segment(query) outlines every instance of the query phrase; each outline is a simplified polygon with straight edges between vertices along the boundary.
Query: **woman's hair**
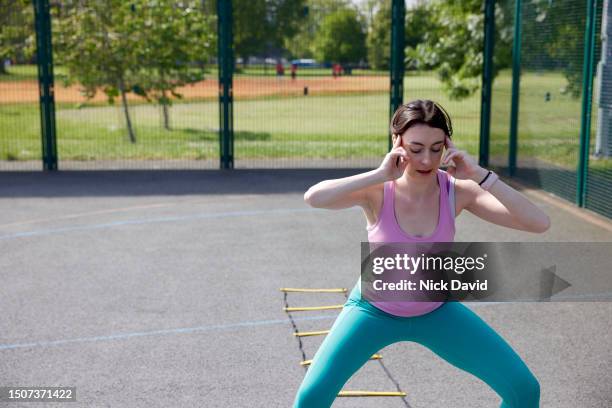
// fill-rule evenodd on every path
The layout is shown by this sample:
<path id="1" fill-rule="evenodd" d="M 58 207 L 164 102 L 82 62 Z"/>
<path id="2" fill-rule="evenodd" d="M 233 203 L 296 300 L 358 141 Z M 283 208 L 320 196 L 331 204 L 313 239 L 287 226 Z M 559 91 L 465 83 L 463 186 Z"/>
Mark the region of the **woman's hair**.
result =
<path id="1" fill-rule="evenodd" d="M 429 100 L 415 100 L 408 103 L 401 105 L 395 112 L 391 120 L 390 127 L 390 132 L 393 134 L 401 135 L 409 128 L 417 124 L 425 124 L 431 127 L 443 130 L 445 134 L 451 137 L 453 132 L 451 120 L 449 115 L 440 105 L 433 101 Z"/>

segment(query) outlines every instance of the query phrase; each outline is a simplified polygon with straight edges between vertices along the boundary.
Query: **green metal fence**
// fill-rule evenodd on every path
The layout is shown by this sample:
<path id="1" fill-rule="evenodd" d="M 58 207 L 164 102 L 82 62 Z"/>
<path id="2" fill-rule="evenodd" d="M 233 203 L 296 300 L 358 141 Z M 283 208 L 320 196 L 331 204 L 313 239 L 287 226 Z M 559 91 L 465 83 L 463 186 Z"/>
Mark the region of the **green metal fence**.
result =
<path id="1" fill-rule="evenodd" d="M 92 169 L 171 168 L 218 168 L 219 147 L 218 140 L 218 89 L 217 68 L 211 57 L 217 54 L 213 41 L 206 47 L 197 44 L 210 39 L 196 34 L 201 28 L 214 32 L 216 25 L 214 10 L 208 10 L 197 1 L 177 2 L 122 1 L 106 0 L 98 2 L 63 2 L 51 9 L 54 26 L 54 59 L 58 66 L 74 65 L 67 68 L 86 76 L 95 76 L 93 83 L 98 85 L 95 97 L 88 100 L 81 95 L 85 86 L 72 83 L 68 88 L 59 83 L 56 86 L 56 104 L 58 159 L 60 168 L 86 170 Z M 68 61 L 78 52 L 86 69 Z M 87 66 L 89 60 L 105 65 L 102 69 Z M 192 47 L 198 47 L 202 57 L 188 51 Z M 107 102 L 108 98 L 114 99 L 112 105 Z M 59 53 L 60 49 L 73 51 Z"/>
<path id="2" fill-rule="evenodd" d="M 5 70 L 13 75 L 0 74 L 0 170 L 37 170 L 41 169 L 42 152 L 39 104 L 38 77 L 35 65 L 23 66 L 16 65 L 4 55 L 5 60 L 0 59 L 0 64 L 4 64 Z M 27 38 L 31 38 L 35 36 L 34 15 L 34 8 L 26 2 L 16 2 L 15 7 L 6 10 L 5 19 L 14 23 L 18 29 L 13 30 L 12 35 L 2 37 L 2 48 L 21 43 Z M 11 57 L 23 56 L 24 51 L 20 49 L 11 50 Z"/>
<path id="3" fill-rule="evenodd" d="M 336 54 L 317 65 L 305 58 L 293 62 L 284 49 L 270 45 L 255 58 L 248 54 L 244 29 L 244 22 L 275 30 L 268 14 L 257 17 L 240 0 L 209 2 L 144 1 L 58 2 L 49 7 L 49 0 L 33 0 L 27 13 L 16 14 L 35 41 L 32 55 L 14 55 L 8 76 L 0 74 L 0 170 L 64 169 L 374 167 L 389 147 L 388 117 L 400 103 L 417 98 L 433 99 L 445 106 L 454 119 L 456 143 L 491 167 L 612 218 L 609 193 L 612 188 L 611 150 L 600 146 L 610 141 L 610 82 L 600 80 L 610 72 L 610 62 L 601 48 L 603 0 L 486 0 L 465 20 L 476 28 L 469 40 L 478 43 L 484 71 L 478 91 L 465 98 L 450 97 L 437 68 L 415 66 L 407 52 L 417 47 L 408 40 L 418 38 L 414 17 L 423 2 L 406 7 L 403 0 L 389 0 L 373 6 L 369 22 L 385 17 L 388 43 L 377 58 L 388 60 L 379 67 L 364 67 Z M 337 20 L 366 18 L 361 15 L 337 15 L 345 2 L 305 2 L 293 11 L 301 29 L 291 44 L 283 44 L 292 54 L 311 58 L 315 32 L 334 29 Z M 78 70 L 88 83 L 68 82 Z M 146 28 L 161 22 L 166 29 L 153 31 Z M 80 53 L 71 63 L 68 49 Z M 160 51 L 172 47 L 172 59 Z M 27 62 L 37 61 L 38 69 Z"/>
<path id="4" fill-rule="evenodd" d="M 583 1 L 575 0 L 555 1 L 519 0 L 510 2 L 498 1 L 498 6 L 507 9 L 513 4 L 514 25 L 512 54 L 513 64 L 511 81 L 503 73 L 496 78 L 493 86 L 492 113 L 491 165 L 520 180 L 610 217 L 612 212 L 609 202 L 612 181 L 609 156 L 595 156 L 594 142 L 597 132 L 598 108 L 592 88 L 599 81 L 595 75 L 597 62 L 601 56 L 599 37 L 603 2 L 594 0 Z"/>
<path id="5" fill-rule="evenodd" d="M 491 114 L 490 123 L 489 164 L 508 175 L 509 153 L 510 149 L 509 136 L 511 131 L 512 115 L 513 69 L 505 63 L 492 81 L 491 102 L 490 110 Z M 495 20 L 495 31 L 498 35 L 494 42 L 494 52 L 496 62 L 511 60 L 513 54 L 515 17 L 516 4 L 515 0 L 497 0 L 495 9 L 503 11 Z"/>
<path id="6" fill-rule="evenodd" d="M 543 2 L 533 1 L 523 1 L 521 13 L 521 73 L 517 141 L 516 176 L 529 181 L 568 200 L 576 201 L 578 167 L 580 154 L 581 92 L 585 79 L 582 70 L 584 56 L 586 5 L 585 1 Z"/>
<path id="7" fill-rule="evenodd" d="M 611 158 L 612 152 L 612 68 L 612 10 L 608 1 L 607 8 L 596 7 L 594 54 L 593 65 L 595 73 L 591 110 L 592 114 L 588 161 L 584 176 L 585 182 L 583 205 L 587 208 L 612 218 L 612 207 L 610 203 L 612 194 L 612 162 Z M 599 39 L 603 37 L 608 38 L 605 45 Z M 607 19 L 607 25 L 601 24 Z"/>

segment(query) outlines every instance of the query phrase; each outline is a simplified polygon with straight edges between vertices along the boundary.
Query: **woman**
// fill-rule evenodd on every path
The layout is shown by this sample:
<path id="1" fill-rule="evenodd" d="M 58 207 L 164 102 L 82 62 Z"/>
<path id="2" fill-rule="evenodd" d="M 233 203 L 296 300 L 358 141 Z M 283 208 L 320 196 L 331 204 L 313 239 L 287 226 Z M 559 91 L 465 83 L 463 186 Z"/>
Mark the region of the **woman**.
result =
<path id="1" fill-rule="evenodd" d="M 393 147 L 377 169 L 350 177 L 323 181 L 311 187 L 304 195 L 305 201 L 315 208 L 341 209 L 358 205 L 363 209 L 367 222 L 369 242 L 453 242 L 455 230 L 454 219 L 464 209 L 489 222 L 511 228 L 538 233 L 546 231 L 550 224 L 548 216 L 521 194 L 500 180 L 496 174 L 480 167 L 466 152 L 458 150 L 451 140 L 452 128 L 450 117 L 437 103 L 427 100 L 416 100 L 398 108 L 390 123 Z M 315 355 L 296 396 L 294 408 L 316 408 L 329 407 L 345 383 L 372 355 L 388 345 L 400 341 L 412 341 L 420 343 L 450 363 L 480 378 L 495 390 L 502 399 L 502 408 L 538 408 L 540 394 L 539 383 L 520 358 L 500 336 L 473 312 L 459 302 L 406 302 L 403 307 L 391 302 L 371 303 L 362 298 L 357 284 L 325 339 Z M 451 165 L 446 173 L 439 169 L 440 164 Z"/>

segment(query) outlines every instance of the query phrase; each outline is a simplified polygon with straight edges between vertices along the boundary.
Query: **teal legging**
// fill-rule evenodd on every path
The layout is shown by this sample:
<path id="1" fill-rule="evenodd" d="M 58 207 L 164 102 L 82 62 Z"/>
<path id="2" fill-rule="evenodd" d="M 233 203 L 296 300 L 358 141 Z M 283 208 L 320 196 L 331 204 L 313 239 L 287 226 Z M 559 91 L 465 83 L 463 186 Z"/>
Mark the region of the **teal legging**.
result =
<path id="1" fill-rule="evenodd" d="M 401 341 L 413 341 L 421 344 L 455 366 L 476 376 L 488 384 L 502 399 L 501 408 L 530 408 L 539 407 L 540 390 L 538 381 L 521 359 L 499 335 L 470 309 L 458 302 L 449 302 L 430 313 L 415 317 L 400 317 L 389 314 L 376 308 L 361 298 L 356 286 L 328 334 L 316 353 L 295 398 L 293 408 L 326 408 L 331 406 L 338 393 L 351 376 L 374 354 L 390 344 Z"/>

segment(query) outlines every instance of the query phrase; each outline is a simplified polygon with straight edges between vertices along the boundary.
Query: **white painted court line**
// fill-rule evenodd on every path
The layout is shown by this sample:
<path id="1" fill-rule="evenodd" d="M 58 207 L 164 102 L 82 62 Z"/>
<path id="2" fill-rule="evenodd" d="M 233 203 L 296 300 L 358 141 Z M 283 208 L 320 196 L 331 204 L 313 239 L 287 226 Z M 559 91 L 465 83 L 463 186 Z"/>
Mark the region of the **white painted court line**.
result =
<path id="1" fill-rule="evenodd" d="M 44 236 L 69 232 L 94 230 L 112 228 L 133 225 L 140 225 L 158 223 L 179 222 L 203 219 L 209 219 L 250 216 L 289 214 L 295 213 L 325 211 L 317 208 L 282 208 L 280 209 L 258 210 L 195 214 L 183 216 L 148 218 L 136 219 L 89 225 L 48 229 L 42 229 L 15 233 L 4 235 L 0 235 L 0 240 L 8 240 L 20 238 L 31 237 Z"/>
<path id="2" fill-rule="evenodd" d="M 274 325 L 289 325 L 289 319 L 276 319 L 274 320 L 260 320 L 240 322 L 235 323 L 184 328 L 168 329 L 147 331 L 135 332 L 121 333 L 109 335 L 88 337 L 62 339 L 47 341 L 43 341 L 9 344 L 0 344 L 0 351 L 22 348 L 34 348 L 55 346 L 73 343 L 93 342 L 126 339 L 137 337 L 196 333 L 203 332 L 227 330 L 241 328 Z M 323 315 L 321 316 L 294 318 L 294 321 L 305 321 L 335 319 L 338 315 Z"/>
<path id="3" fill-rule="evenodd" d="M 215 331 L 229 330 L 243 328 L 274 325 L 285 325 L 289 324 L 289 320 L 285 319 L 275 319 L 273 320 L 260 320 L 240 322 L 235 323 L 184 328 L 167 329 L 147 331 L 122 333 L 99 336 L 62 339 L 55 340 L 8 344 L 0 344 L 0 351 L 24 348 L 41 348 L 76 343 L 94 342 L 127 339 L 139 337 L 197 333 Z M 484 307 L 505 304 L 514 304 L 522 302 L 463 302 L 471 307 Z M 337 318 L 338 314 L 308 317 L 294 318 L 293 321 L 311 321 L 333 319 Z M 563 298 L 558 295 L 554 300 L 567 301 L 583 302 L 591 296 L 586 295 Z M 607 296 L 612 302 L 612 292 L 598 294 L 593 294 L 593 296 Z M 528 302 L 535 304 L 540 302 Z"/>

